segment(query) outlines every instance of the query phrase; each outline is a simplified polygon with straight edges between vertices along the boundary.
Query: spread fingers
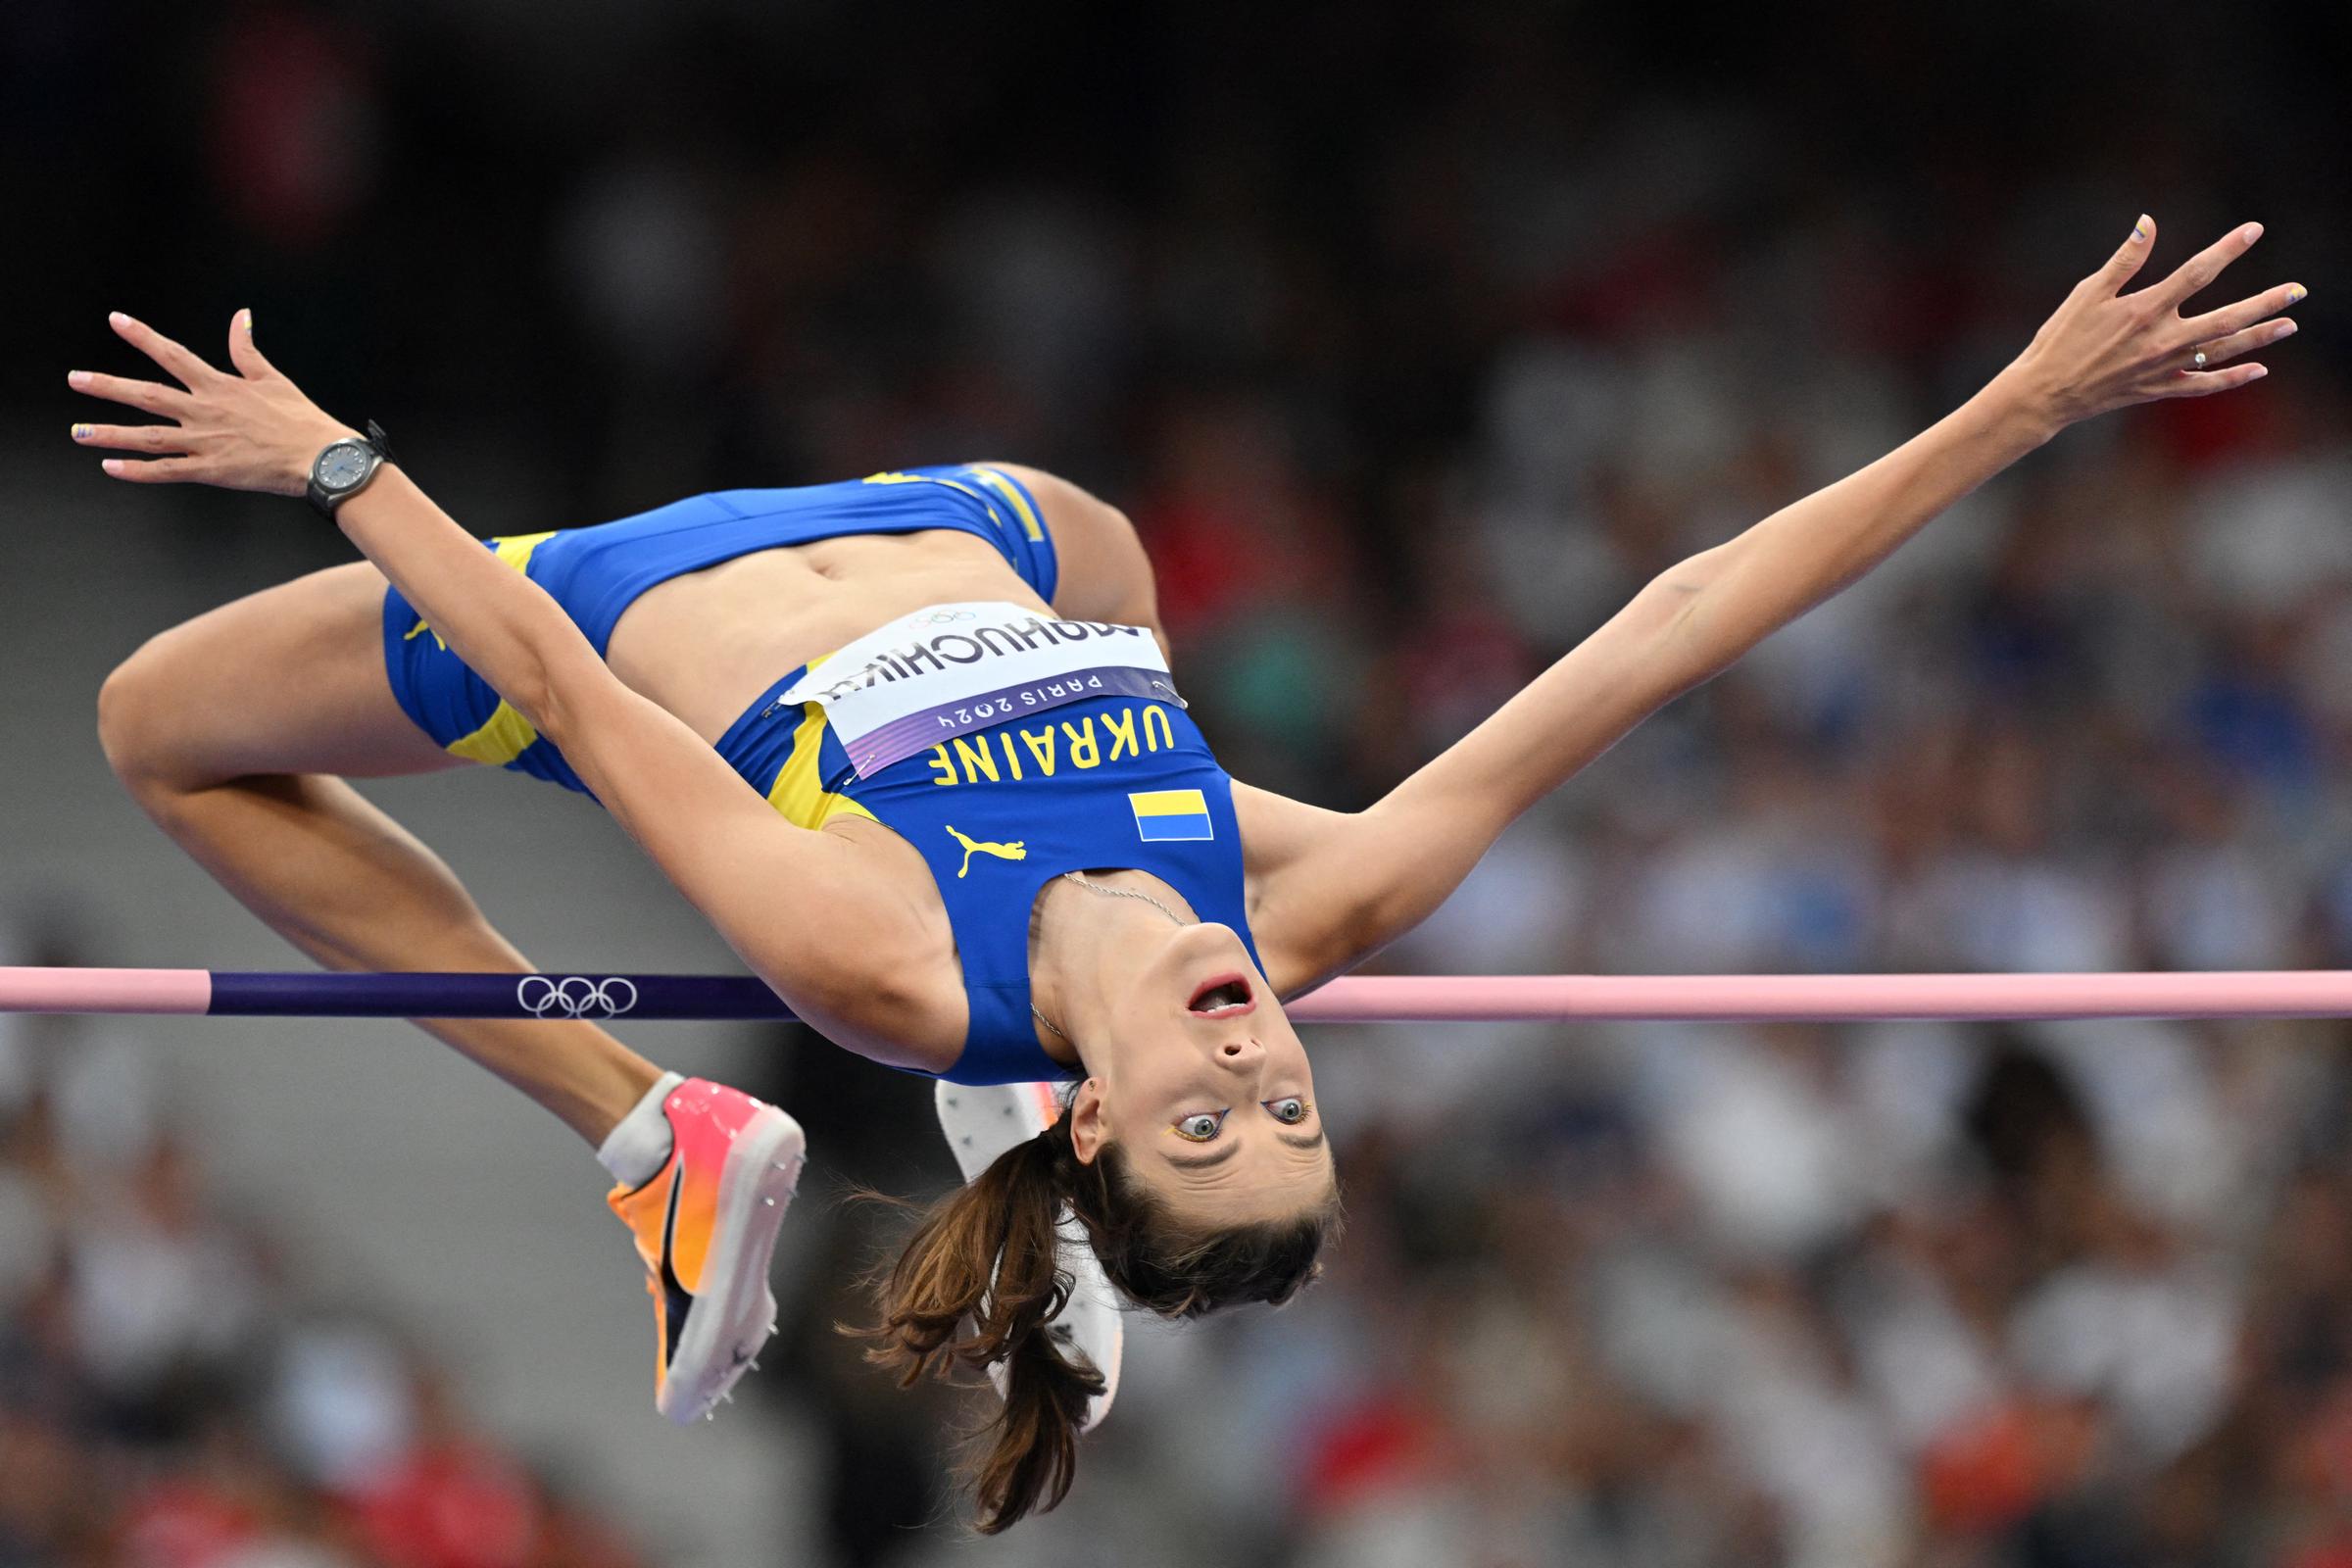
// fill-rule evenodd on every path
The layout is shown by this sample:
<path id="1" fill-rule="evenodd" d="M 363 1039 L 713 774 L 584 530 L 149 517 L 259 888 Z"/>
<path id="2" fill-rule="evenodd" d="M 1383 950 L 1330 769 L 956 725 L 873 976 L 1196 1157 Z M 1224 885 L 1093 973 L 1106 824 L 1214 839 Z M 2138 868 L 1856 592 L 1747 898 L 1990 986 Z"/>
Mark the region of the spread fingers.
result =
<path id="1" fill-rule="evenodd" d="M 2281 318 L 2257 325 L 2195 345 L 2187 354 L 2190 360 L 2188 368 L 2194 370 L 2193 354 L 2203 352 L 2207 368 L 2225 364 L 2254 350 L 2265 347 L 2290 336 L 2296 331 L 2296 323 L 2291 318 Z"/>
<path id="2" fill-rule="evenodd" d="M 2239 332 L 2298 303 L 2308 295 L 2301 284 L 2289 283 L 2197 317 L 2185 318 L 2181 324 L 2182 333 L 2192 344 L 2203 344 Z"/>
<path id="3" fill-rule="evenodd" d="M 131 379 L 98 372 L 76 370 L 68 374 L 69 385 L 77 391 L 153 414 L 175 416 L 191 403 L 189 393 L 155 382 Z"/>
<path id="4" fill-rule="evenodd" d="M 2174 309 L 2214 281 L 2226 268 L 2245 253 L 2260 238 L 2263 231 L 2259 222 L 2240 225 L 2183 264 L 2172 274 L 2146 291 L 2157 306 L 2166 309 Z"/>
<path id="5" fill-rule="evenodd" d="M 119 336 L 145 354 L 159 366 L 192 391 L 202 382 L 219 374 L 204 360 L 182 345 L 124 314 L 118 312 L 110 316 L 110 324 Z"/>

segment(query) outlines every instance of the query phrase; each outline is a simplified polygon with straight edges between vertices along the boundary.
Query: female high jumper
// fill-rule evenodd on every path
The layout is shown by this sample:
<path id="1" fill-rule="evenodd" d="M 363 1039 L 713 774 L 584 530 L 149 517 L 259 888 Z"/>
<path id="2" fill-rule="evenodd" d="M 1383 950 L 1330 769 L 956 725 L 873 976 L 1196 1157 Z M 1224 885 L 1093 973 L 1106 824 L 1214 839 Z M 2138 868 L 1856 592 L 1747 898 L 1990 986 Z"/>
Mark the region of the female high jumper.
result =
<path id="1" fill-rule="evenodd" d="M 1997 376 L 1960 408 L 1886 457 L 1670 568 L 1494 715 L 1366 811 L 1337 813 L 1232 781 L 1214 761 L 1168 674 L 1148 561 L 1123 515 L 1057 477 L 1005 464 L 911 468 L 840 484 L 707 494 L 613 523 L 480 542 L 448 518 L 369 433 L 327 416 L 262 356 L 248 311 L 230 323 L 227 372 L 122 314 L 111 324 L 177 385 L 74 370 L 70 386 L 163 421 L 74 426 L 115 478 L 309 496 L 367 557 L 218 609 L 148 642 L 104 683 L 99 727 L 113 768 L 151 817 L 254 912 L 323 964 L 351 969 L 529 972 L 438 859 L 342 780 L 491 762 L 591 793 L 795 1012 L 851 1052 L 959 1085 L 1077 1079 L 1065 1111 L 928 1212 L 881 1288 L 875 1357 L 904 1375 L 987 1367 L 1007 1403 L 977 1484 L 984 1531 L 1060 1500 L 1102 1374 L 1056 1329 L 1072 1281 L 1056 1264 L 1056 1228 L 1066 1208 L 1128 1301 L 1174 1318 L 1296 1295 L 1338 1218 L 1337 1185 L 1306 1054 L 1280 1002 L 1346 970 L 1430 914 L 1513 820 L 1654 711 L 1873 566 L 1934 516 L 2070 424 L 2136 402 L 2235 390 L 2267 372 L 2241 356 L 2291 334 L 2292 284 L 2197 316 L 2180 310 L 2261 235 L 2242 224 L 2154 286 L 2125 293 L 2155 242 L 2145 217 Z M 659 1403 L 675 1420 L 705 1413 L 773 1327 L 765 1267 L 803 1154 L 792 1119 L 725 1087 L 664 1075 L 590 1021 L 428 1021 L 426 1029 L 545 1105 L 596 1147 L 647 1267 L 660 1326 Z"/>

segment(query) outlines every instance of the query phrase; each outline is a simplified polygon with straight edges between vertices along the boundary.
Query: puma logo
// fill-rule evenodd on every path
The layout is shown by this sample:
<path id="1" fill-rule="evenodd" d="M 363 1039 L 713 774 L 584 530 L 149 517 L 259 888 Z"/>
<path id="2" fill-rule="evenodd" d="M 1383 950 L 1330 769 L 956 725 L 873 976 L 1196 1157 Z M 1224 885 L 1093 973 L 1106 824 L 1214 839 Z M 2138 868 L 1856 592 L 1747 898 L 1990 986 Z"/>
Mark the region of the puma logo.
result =
<path id="1" fill-rule="evenodd" d="M 1003 843 L 976 841 L 948 824 L 945 829 L 965 848 L 962 864 L 957 874 L 959 880 L 966 876 L 972 857 L 976 852 L 1008 860 L 1020 860 L 1026 858 L 1025 840 Z"/>

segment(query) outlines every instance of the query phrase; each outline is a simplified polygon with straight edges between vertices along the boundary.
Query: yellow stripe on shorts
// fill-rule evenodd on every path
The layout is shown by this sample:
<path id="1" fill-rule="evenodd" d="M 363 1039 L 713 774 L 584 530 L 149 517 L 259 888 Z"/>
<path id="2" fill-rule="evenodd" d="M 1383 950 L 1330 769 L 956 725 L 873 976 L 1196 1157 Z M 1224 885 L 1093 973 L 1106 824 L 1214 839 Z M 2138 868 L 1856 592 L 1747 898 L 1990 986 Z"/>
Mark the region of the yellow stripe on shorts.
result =
<path id="1" fill-rule="evenodd" d="M 487 765 L 502 766 L 512 762 L 540 738 L 534 726 L 503 699 L 485 722 L 474 731 L 450 743 L 445 749 L 449 754 Z M 491 540 L 497 559 L 519 571 L 525 570 L 536 548 L 555 533 L 551 531 Z M 411 639 L 430 628 L 422 617 L 406 636 Z M 446 651 L 447 643 L 434 633 L 436 643 Z"/>
<path id="2" fill-rule="evenodd" d="M 448 753 L 485 765 L 502 766 L 514 760 L 539 738 L 535 727 L 503 699 L 488 720 L 473 732 L 449 744 L 445 749 Z"/>

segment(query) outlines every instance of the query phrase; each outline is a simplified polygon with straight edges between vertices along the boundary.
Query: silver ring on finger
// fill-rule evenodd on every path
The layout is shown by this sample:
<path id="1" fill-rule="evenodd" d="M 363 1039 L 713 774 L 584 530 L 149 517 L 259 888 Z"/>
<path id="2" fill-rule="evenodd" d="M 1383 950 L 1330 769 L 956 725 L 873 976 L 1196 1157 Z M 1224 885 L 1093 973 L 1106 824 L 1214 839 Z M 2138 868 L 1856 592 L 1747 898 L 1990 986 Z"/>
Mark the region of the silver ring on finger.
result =
<path id="1" fill-rule="evenodd" d="M 2208 357 L 2205 351 L 2201 348 L 2194 352 L 2191 363 L 2191 368 L 2196 370 L 2203 370 L 2208 363 Z"/>

